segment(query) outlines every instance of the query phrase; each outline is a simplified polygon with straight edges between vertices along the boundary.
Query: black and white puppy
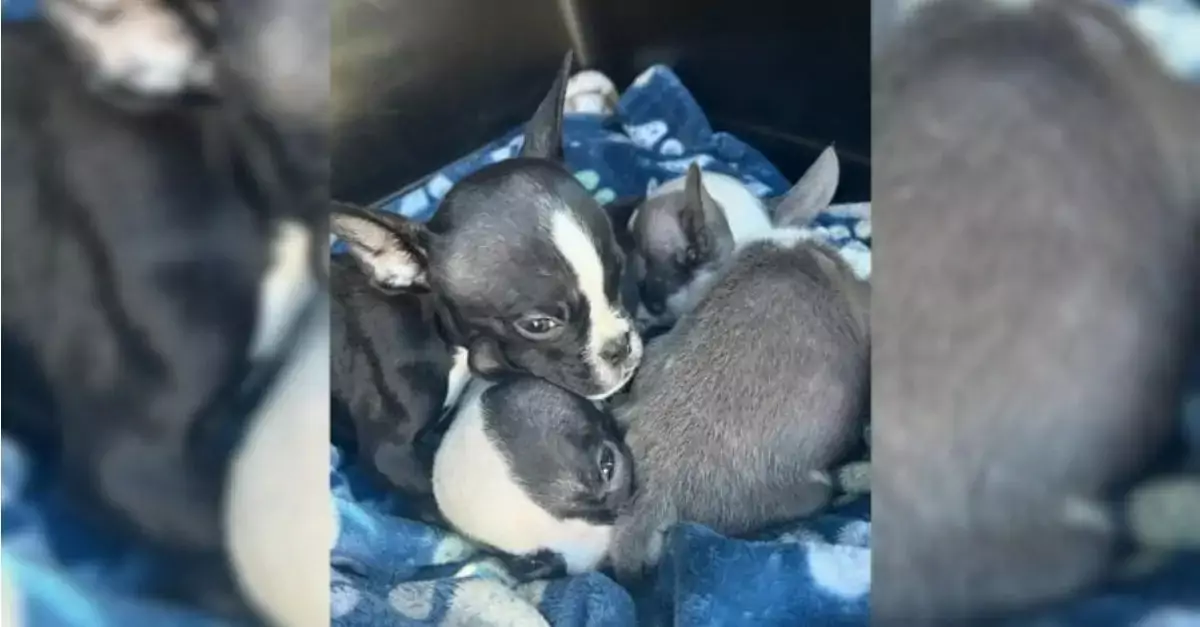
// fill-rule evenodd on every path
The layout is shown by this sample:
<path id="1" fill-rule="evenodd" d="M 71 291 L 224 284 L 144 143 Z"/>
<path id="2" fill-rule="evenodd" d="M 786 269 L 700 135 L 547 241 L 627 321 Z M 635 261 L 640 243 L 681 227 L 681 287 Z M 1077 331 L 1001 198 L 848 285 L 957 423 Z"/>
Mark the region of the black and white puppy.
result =
<path id="1" fill-rule="evenodd" d="M 328 75 L 312 71 L 329 63 L 328 6 L 318 1 L 258 0 L 224 3 L 207 0 L 41 0 L 42 15 L 63 40 L 89 91 L 128 111 L 141 112 L 202 102 L 220 101 L 213 113 L 223 119 L 209 141 L 230 144 L 230 168 L 249 182 L 242 190 L 261 206 L 276 250 L 283 249 L 279 275 L 268 279 L 265 295 L 269 331 L 260 344 L 271 345 L 276 318 L 294 316 L 280 282 L 303 283 L 299 271 L 322 275 L 324 243 L 311 234 L 324 226 L 329 174 Z M 298 268 L 291 262 L 292 248 L 305 253 Z"/>
<path id="2" fill-rule="evenodd" d="M 220 546 L 217 473 L 205 471 L 192 442 L 198 423 L 244 374 L 268 252 L 253 211 L 213 163 L 222 159 L 205 141 L 211 119 L 201 110 L 172 108 L 136 115 L 118 109 L 95 97 L 55 36 L 40 23 L 5 26 L 4 50 L 5 82 L 15 97 L 4 99 L 4 231 L 3 324 L 6 359 L 12 354 L 31 387 L 5 377 L 5 397 L 28 395 L 35 386 L 45 393 L 42 410 L 5 419 L 6 432 L 42 433 L 60 444 L 65 478 L 74 493 L 132 526 L 141 535 L 176 547 L 208 549 Z"/>
<path id="3" fill-rule="evenodd" d="M 617 513 L 632 493 L 633 468 L 614 419 L 587 400 L 538 378 L 516 377 L 495 384 L 478 379 L 469 385 L 434 460 L 433 488 L 438 508 L 450 525 L 464 535 L 514 557 L 507 562 L 515 575 L 523 579 L 542 578 L 564 570 L 571 575 L 599 567 L 607 554 Z"/>
<path id="4" fill-rule="evenodd" d="M 620 285 L 625 255 L 617 244 L 608 215 L 562 163 L 562 98 L 572 62 L 569 53 L 551 90 L 528 125 L 519 157 L 486 166 L 461 180 L 447 194 L 429 223 L 406 222 L 383 250 L 348 242 L 364 251 L 355 255 L 375 284 L 390 290 L 429 289 L 435 295 L 439 320 L 448 343 L 468 350 L 471 371 L 484 376 L 524 373 L 544 379 L 590 399 L 605 399 L 625 386 L 641 360 L 642 343 L 629 314 L 620 303 Z"/>
<path id="5" fill-rule="evenodd" d="M 1200 224 L 1200 120 L 1195 95 L 1172 79 L 1111 3 L 1094 0 L 1032 0 L 1021 2 L 941 0 L 911 17 L 873 71 L 874 186 L 878 239 L 873 438 L 874 464 L 887 470 L 873 476 L 873 622 L 882 625 L 975 624 L 1078 594 L 1111 575 L 1118 552 L 1116 526 L 1105 514 L 1104 500 L 1125 490 L 1158 455 L 1178 421 L 1187 365 L 1200 318 L 1197 241 Z"/>
<path id="6" fill-rule="evenodd" d="M 636 496 L 618 520 L 610 560 L 619 579 L 636 579 L 660 560 L 663 533 L 677 521 L 694 521 L 735 536 L 811 513 L 827 504 L 834 488 L 828 472 L 850 452 L 859 436 L 869 393 L 869 341 L 862 304 L 847 292 L 859 280 L 836 252 L 806 238 L 801 230 L 788 227 L 741 247 L 690 312 L 649 348 L 626 402 L 616 409 L 617 420 L 624 425 L 637 476 Z M 795 189 L 797 214 L 820 209 L 802 210 L 811 181 Z"/>
<path id="7" fill-rule="evenodd" d="M 172 548 L 203 551 L 219 549 L 220 437 L 213 426 L 243 384 L 256 343 L 262 354 L 273 354 L 300 308 L 296 303 L 311 292 L 310 230 L 303 227 L 278 239 L 274 269 L 283 268 L 282 278 L 267 274 L 273 252 L 270 234 L 282 212 L 257 191 L 272 185 L 237 164 L 244 159 L 225 119 L 219 103 L 184 104 L 129 111 L 94 90 L 83 55 L 63 42 L 64 31 L 53 23 L 5 24 L 6 85 L 16 97 L 4 100 L 4 197 L 7 202 L 4 256 L 4 352 L 20 376 L 5 376 L 6 405 L 20 401 L 28 411 L 6 413 L 5 432 L 27 442 L 35 440 L 59 450 L 72 492 L 131 528 L 137 534 Z"/>
<path id="8" fill-rule="evenodd" d="M 452 404 L 467 380 L 465 352 L 448 344 L 437 318 L 437 298 L 427 289 L 393 289 L 391 278 L 409 266 L 401 240 L 412 228 L 411 223 L 392 213 L 334 204 L 330 220 L 332 232 L 349 244 L 349 254 L 334 256 L 331 261 L 332 332 L 331 393 L 333 397 L 335 429 L 342 427 L 342 421 L 352 421 L 357 455 L 391 487 L 416 495 L 430 495 L 430 462 L 417 449 L 419 436 L 440 414 L 444 406 Z"/>

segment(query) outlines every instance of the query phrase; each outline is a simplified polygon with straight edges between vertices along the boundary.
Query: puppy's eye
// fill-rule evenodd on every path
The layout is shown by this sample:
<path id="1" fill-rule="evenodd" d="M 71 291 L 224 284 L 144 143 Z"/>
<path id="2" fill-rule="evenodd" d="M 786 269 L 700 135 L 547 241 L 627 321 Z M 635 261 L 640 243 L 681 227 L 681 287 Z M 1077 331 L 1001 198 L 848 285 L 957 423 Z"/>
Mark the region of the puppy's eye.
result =
<path id="1" fill-rule="evenodd" d="M 696 246 L 690 246 L 685 250 L 681 264 L 689 268 L 694 267 L 700 263 L 701 258 L 700 249 Z"/>
<path id="2" fill-rule="evenodd" d="M 563 326 L 562 320 L 542 314 L 528 314 L 514 322 L 514 326 L 521 335 L 531 340 L 540 341 L 555 338 L 561 333 Z"/>
<path id="3" fill-rule="evenodd" d="M 601 446 L 597 459 L 597 463 L 600 476 L 603 483 L 608 484 L 612 479 L 615 473 L 616 455 L 613 445 L 606 443 Z"/>

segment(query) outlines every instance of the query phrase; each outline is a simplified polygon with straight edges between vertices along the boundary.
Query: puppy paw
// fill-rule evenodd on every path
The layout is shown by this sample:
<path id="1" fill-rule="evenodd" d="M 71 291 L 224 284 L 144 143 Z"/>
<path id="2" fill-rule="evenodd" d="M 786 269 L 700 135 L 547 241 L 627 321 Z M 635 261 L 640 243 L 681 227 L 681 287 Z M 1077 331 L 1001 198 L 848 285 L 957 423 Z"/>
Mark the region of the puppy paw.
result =
<path id="1" fill-rule="evenodd" d="M 871 466 L 869 461 L 859 461 L 846 464 L 835 471 L 835 483 L 843 493 L 855 495 L 870 494 L 871 490 L 870 482 L 871 474 Z"/>
<path id="2" fill-rule="evenodd" d="M 651 516 L 634 514 L 617 520 L 612 544 L 609 553 L 609 564 L 618 583 L 627 587 L 635 586 L 647 577 L 660 560 L 663 547 L 663 530 L 667 526 Z"/>
<path id="3" fill-rule="evenodd" d="M 1200 477 L 1185 475 L 1152 479 L 1136 487 L 1130 494 L 1126 503 L 1126 521 L 1131 536 L 1141 546 L 1154 549 L 1184 549 L 1193 550 L 1200 549 Z"/>
<path id="4" fill-rule="evenodd" d="M 564 113 L 576 113 L 608 115 L 615 111 L 619 96 L 617 89 L 610 79 L 602 73 L 592 70 L 586 70 L 576 74 L 569 79 L 565 94 Z"/>
<path id="5" fill-rule="evenodd" d="M 564 577 L 567 573 L 567 566 L 561 555 L 546 549 L 533 553 L 519 556 L 507 555 L 501 558 L 508 572 L 520 583 L 526 583 L 531 581 Z"/>
<path id="6" fill-rule="evenodd" d="M 1155 550 L 1143 550 L 1134 553 L 1116 568 L 1115 576 L 1118 580 L 1129 581 L 1135 581 L 1150 575 L 1169 562 L 1169 553 Z"/>
<path id="7" fill-rule="evenodd" d="M 133 108 L 178 97 L 190 90 L 208 91 L 212 86 L 214 75 L 214 60 L 193 27 L 179 10 L 163 0 L 43 0 L 44 15 L 63 37 L 83 64 L 89 80 L 97 91 Z M 216 22 L 215 8 L 203 2 L 190 2 L 187 9 L 194 9 L 199 22 Z"/>

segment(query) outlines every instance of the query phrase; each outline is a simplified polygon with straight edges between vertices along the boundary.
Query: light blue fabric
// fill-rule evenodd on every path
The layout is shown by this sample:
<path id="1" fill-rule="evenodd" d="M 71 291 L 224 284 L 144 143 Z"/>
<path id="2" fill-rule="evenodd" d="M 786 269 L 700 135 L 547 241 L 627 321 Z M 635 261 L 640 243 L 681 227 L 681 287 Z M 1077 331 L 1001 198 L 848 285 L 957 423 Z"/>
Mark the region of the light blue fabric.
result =
<path id="1" fill-rule="evenodd" d="M 456 535 L 405 519 L 405 503 L 372 488 L 355 464 L 335 450 L 332 480 L 342 533 L 333 552 L 333 618 L 338 627 L 399 624 L 440 625 L 471 615 L 488 624 L 527 624 L 503 622 L 508 618 L 546 621 L 562 627 L 594 627 L 670 621 L 682 627 L 705 625 L 866 625 L 870 567 L 868 504 L 864 499 L 824 516 L 787 526 L 755 541 L 727 539 L 697 525 L 680 525 L 669 534 L 663 566 L 649 588 L 630 593 L 600 573 L 515 586 L 501 566 Z M 567 164 L 600 202 L 643 193 L 663 182 L 683 175 L 694 160 L 705 169 L 737 176 L 761 197 L 783 194 L 791 185 L 760 153 L 731 135 L 712 131 L 706 116 L 672 71 L 662 66 L 649 69 L 622 97 L 615 117 L 571 116 L 565 121 L 564 142 Z M 427 218 L 453 182 L 484 165 L 513 156 L 520 143 L 519 128 L 426 179 L 422 184 L 382 203 L 383 208 L 416 218 Z M 870 206 L 866 203 L 840 206 L 816 219 L 813 232 L 864 264 L 870 253 Z"/>
<path id="2" fill-rule="evenodd" d="M 663 564 L 651 588 L 631 595 L 601 573 L 511 588 L 497 565 L 475 558 L 475 549 L 451 534 L 403 519 L 404 504 L 367 486 L 355 466 L 332 451 L 331 483 L 342 529 L 331 558 L 332 607 L 337 625 L 446 625 L 465 617 L 480 618 L 480 624 L 548 624 L 562 626 L 632 625 L 638 608 L 650 618 L 674 614 L 677 625 L 863 625 L 868 580 L 870 518 L 865 503 L 854 503 L 755 541 L 726 539 L 695 525 L 682 525 L 671 532 Z M 154 555 L 81 522 L 66 508 L 52 472 L 35 455 L 3 441 L 3 567 L 21 586 L 29 627 L 141 627 L 218 625 L 217 621 L 190 610 L 146 601 L 140 593 L 172 570 Z M 688 157 L 699 155 L 705 168 L 740 175 L 763 193 L 781 193 L 788 185 L 758 153 L 730 136 L 712 133 L 702 113 L 671 73 L 659 70 L 644 88 L 627 91 L 620 106 L 628 127 L 608 131 L 595 117 L 568 120 L 566 153 L 577 174 L 601 201 L 640 191 L 683 172 Z M 1161 627 L 1200 625 L 1200 556 L 1181 556 L 1146 580 L 1117 587 L 1052 614 L 1039 624 Z M 1200 12 L 1185 0 L 1141 0 L 1133 12 L 1183 74 L 1200 78 L 1200 62 L 1191 51 L 1200 41 L 1195 25 Z M 424 181 L 420 189 L 390 200 L 389 207 L 420 218 L 430 215 L 451 181 L 488 161 L 511 156 L 515 131 L 475 155 Z M 843 209 L 844 217 L 822 215 L 817 221 L 846 253 L 869 245 L 869 215 L 860 207 Z M 1188 413 L 1193 450 L 1200 450 L 1200 367 Z M 4 20 L 24 19 L 35 13 L 36 0 L 3 0 Z"/>
<path id="3" fill-rule="evenodd" d="M 23 20 L 32 18 L 37 16 L 37 0 L 3 0 L 2 8 L 3 10 L 3 19 L 7 21 L 12 20 Z"/>

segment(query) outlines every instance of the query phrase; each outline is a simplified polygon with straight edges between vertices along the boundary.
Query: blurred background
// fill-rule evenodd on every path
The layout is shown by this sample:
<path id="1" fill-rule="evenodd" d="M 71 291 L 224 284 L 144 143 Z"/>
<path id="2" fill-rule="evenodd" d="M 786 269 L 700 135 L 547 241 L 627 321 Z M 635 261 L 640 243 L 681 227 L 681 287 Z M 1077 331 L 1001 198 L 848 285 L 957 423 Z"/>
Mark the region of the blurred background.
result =
<path id="1" fill-rule="evenodd" d="M 367 2 L 343 0 L 332 3 L 332 86 L 334 102 L 333 195 L 340 199 L 361 202 L 376 201 L 524 122 L 539 101 L 565 50 L 574 49 L 578 67 L 601 70 L 623 91 L 638 74 L 653 64 L 667 64 L 690 90 L 716 130 L 729 132 L 761 151 L 790 181 L 798 178 L 827 143 L 837 143 L 843 177 L 837 202 L 866 201 L 869 189 L 869 63 L 870 5 L 867 1 L 798 3 L 776 0 L 530 0 L 522 2 L 477 2 L 470 0 Z"/>

